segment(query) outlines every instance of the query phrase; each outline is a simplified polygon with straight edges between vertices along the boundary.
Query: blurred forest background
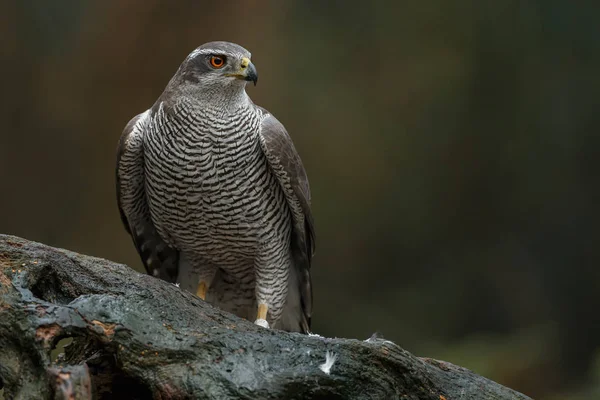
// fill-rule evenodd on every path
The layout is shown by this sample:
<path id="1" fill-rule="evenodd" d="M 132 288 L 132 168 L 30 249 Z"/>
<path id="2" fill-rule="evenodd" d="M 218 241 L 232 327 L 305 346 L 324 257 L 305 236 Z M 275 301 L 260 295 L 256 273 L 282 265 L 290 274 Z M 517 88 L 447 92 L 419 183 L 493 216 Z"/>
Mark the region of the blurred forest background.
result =
<path id="1" fill-rule="evenodd" d="M 600 3 L 596 1 L 518 0 L 478 1 L 286 1 L 32 0 L 0 0 L 0 194 L 0 231 L 143 268 L 120 221 L 116 205 L 114 183 L 115 149 L 122 129 L 131 117 L 151 106 L 189 51 L 210 40 L 233 40 L 251 51 L 260 76 L 260 84 L 247 90 L 255 102 L 273 112 L 293 136 L 310 177 L 317 228 L 317 253 L 313 270 L 315 299 L 314 330 L 321 335 L 367 339 L 375 330 L 417 355 L 443 359 L 466 367 L 538 399 L 600 399 L 600 261 L 599 239 L 600 61 Z"/>

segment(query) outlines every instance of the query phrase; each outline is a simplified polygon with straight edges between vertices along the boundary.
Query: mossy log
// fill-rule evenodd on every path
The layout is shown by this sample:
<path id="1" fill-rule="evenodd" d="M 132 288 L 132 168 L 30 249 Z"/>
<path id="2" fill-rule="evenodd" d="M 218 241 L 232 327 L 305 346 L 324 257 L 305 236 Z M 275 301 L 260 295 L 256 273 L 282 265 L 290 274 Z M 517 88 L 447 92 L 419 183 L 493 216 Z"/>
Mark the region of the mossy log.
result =
<path id="1" fill-rule="evenodd" d="M 529 399 L 523 395 L 464 369 L 445 362 L 416 357 L 389 341 L 374 337 L 368 340 L 328 338 L 264 329 L 213 307 L 174 285 L 137 272 L 124 265 L 47 246 L 11 236 L 0 235 L 0 386 L 6 399 L 350 399 L 423 399 L 438 400 Z M 57 358 L 57 345 L 70 342 Z"/>

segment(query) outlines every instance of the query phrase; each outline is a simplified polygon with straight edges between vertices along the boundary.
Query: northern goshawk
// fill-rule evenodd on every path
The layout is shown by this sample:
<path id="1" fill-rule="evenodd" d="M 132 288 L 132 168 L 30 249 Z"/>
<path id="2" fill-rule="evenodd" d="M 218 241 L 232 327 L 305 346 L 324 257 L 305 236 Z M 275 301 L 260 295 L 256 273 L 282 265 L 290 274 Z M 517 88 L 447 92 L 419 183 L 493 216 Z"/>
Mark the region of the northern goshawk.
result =
<path id="1" fill-rule="evenodd" d="M 117 197 L 122 220 L 149 274 L 175 283 L 218 307 L 266 327 L 270 326 L 289 331 L 309 332 L 312 308 L 312 294 L 310 268 L 314 247 L 314 229 L 310 206 L 310 190 L 305 170 L 289 135 L 281 123 L 266 110 L 254 104 L 246 93 L 245 84 L 257 81 L 257 73 L 247 50 L 233 43 L 211 42 L 198 47 L 183 62 L 153 107 L 134 117 L 126 126 L 119 143 L 117 161 Z"/>

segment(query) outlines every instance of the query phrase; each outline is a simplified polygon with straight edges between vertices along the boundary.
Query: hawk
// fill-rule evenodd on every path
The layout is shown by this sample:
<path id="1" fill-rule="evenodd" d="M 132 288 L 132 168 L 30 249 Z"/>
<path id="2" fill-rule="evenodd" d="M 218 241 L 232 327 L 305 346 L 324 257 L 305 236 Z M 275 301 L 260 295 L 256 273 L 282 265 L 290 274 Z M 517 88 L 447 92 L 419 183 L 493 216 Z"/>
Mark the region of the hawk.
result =
<path id="1" fill-rule="evenodd" d="M 136 116 L 126 125 L 118 145 L 116 175 L 117 197 L 122 220 L 148 273 L 173 283 L 218 307 L 266 327 L 309 333 L 312 309 L 311 267 L 315 238 L 309 183 L 303 164 L 286 129 L 271 113 L 253 103 L 245 89 L 247 82 L 257 83 L 258 77 L 249 52 L 239 45 L 226 42 L 209 42 L 197 48 L 187 56 L 152 108 Z"/>

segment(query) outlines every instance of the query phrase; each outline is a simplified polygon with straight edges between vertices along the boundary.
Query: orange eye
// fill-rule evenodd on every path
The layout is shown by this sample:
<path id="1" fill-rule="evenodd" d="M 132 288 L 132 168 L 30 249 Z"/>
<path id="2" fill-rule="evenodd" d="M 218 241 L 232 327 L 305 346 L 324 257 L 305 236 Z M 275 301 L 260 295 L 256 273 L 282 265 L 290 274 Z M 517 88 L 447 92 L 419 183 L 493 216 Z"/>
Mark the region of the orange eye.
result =
<path id="1" fill-rule="evenodd" d="M 225 58 L 221 56 L 212 56 L 210 60 L 211 65 L 215 68 L 220 68 L 224 66 L 225 62 Z"/>

